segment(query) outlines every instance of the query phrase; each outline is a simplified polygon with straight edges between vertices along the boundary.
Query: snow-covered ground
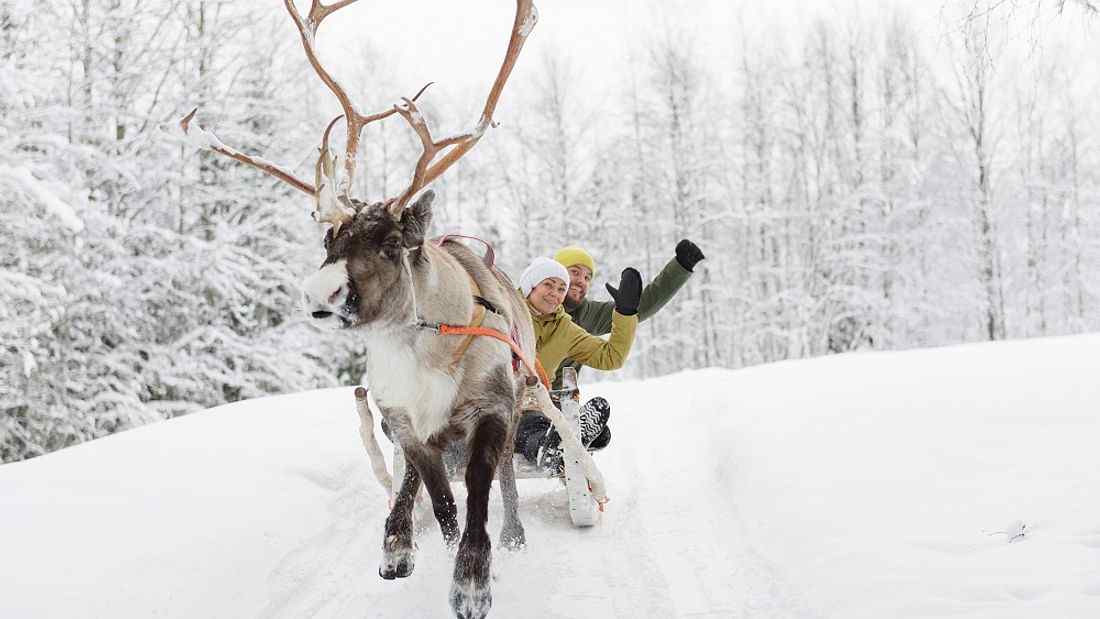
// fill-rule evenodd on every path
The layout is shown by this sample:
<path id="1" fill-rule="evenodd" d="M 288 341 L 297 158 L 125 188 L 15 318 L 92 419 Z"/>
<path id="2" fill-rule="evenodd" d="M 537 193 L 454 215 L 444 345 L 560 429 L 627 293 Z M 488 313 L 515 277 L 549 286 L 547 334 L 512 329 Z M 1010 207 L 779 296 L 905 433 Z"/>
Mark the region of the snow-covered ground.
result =
<path id="1" fill-rule="evenodd" d="M 495 553 L 494 617 L 1100 617 L 1100 383 L 1100 335 L 896 353 L 855 354 L 734 371 L 710 369 L 639 382 L 593 384 L 584 395 L 604 395 L 613 403 L 613 445 L 597 456 L 612 499 L 599 527 L 578 531 L 569 522 L 565 492 L 552 480 L 519 482 L 529 547 L 520 553 Z M 451 561 L 435 527 L 423 534 L 415 573 L 406 580 L 384 581 L 376 575 L 387 498 L 372 476 L 360 440 L 350 387 L 238 403 L 124 433 L 22 463 L 0 465 L 0 617 L 446 617 Z M 500 524 L 500 498 L 495 492 L 489 518 L 494 540 Z"/>

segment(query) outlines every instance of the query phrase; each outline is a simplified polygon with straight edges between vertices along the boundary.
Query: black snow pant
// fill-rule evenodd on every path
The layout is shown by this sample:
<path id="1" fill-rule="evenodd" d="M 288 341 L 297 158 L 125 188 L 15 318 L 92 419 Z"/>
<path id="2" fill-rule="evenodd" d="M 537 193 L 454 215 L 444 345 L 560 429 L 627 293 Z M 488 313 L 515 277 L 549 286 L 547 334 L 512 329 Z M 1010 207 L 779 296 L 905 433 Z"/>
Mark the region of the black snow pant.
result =
<path id="1" fill-rule="evenodd" d="M 520 420 L 515 434 L 514 447 L 515 453 L 522 454 L 530 463 L 537 464 L 539 450 L 544 447 L 557 448 L 561 440 L 560 436 L 548 418 L 538 411 L 525 411 Z M 611 436 L 610 427 L 605 427 L 587 446 L 590 451 L 602 449 L 609 444 Z M 580 412 L 583 417 L 586 409 L 591 408 L 597 398 L 593 398 L 583 405 Z M 609 407 L 602 398 L 598 398 L 604 405 Z"/>

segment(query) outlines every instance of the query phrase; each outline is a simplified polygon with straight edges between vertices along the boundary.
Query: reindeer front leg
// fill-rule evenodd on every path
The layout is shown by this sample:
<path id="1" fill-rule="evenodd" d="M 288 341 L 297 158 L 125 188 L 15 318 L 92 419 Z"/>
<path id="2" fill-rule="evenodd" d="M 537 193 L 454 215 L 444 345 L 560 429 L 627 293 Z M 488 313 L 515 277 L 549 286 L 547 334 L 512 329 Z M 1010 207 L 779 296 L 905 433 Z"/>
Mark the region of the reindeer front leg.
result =
<path id="1" fill-rule="evenodd" d="M 466 524 L 457 553 L 450 599 L 452 607 L 457 616 L 463 619 L 480 619 L 486 616 L 491 606 L 490 574 L 491 554 L 491 543 L 486 527 L 490 487 L 507 437 L 507 419 L 501 411 L 483 411 L 483 416 L 479 419 L 470 439 L 468 451 L 469 455 L 465 477 L 468 495 Z"/>
<path id="2" fill-rule="evenodd" d="M 401 487 L 396 496 L 393 508 L 386 522 L 382 562 L 379 568 L 379 575 L 384 579 L 402 578 L 412 574 L 415 562 L 415 546 L 413 542 L 413 524 L 412 511 L 422 481 L 426 487 L 432 501 L 434 511 L 447 545 L 453 547 L 458 541 L 459 536 L 456 506 L 439 449 L 421 443 L 411 432 L 407 417 L 400 409 L 388 409 L 383 412 L 392 434 L 400 442 L 407 464 Z"/>
<path id="3" fill-rule="evenodd" d="M 421 444 L 417 444 L 404 448 L 406 459 L 418 472 L 425 485 L 431 500 L 435 516 L 440 525 L 445 544 L 452 549 L 459 542 L 459 534 L 456 505 L 443 461 L 441 449 Z"/>
<path id="4" fill-rule="evenodd" d="M 379 567 L 379 576 L 388 580 L 407 577 L 412 573 L 415 563 L 415 546 L 412 540 L 413 529 L 412 524 L 412 511 L 416 496 L 419 491 L 421 480 L 415 466 L 407 466 L 401 486 L 385 524 L 382 561 Z"/>

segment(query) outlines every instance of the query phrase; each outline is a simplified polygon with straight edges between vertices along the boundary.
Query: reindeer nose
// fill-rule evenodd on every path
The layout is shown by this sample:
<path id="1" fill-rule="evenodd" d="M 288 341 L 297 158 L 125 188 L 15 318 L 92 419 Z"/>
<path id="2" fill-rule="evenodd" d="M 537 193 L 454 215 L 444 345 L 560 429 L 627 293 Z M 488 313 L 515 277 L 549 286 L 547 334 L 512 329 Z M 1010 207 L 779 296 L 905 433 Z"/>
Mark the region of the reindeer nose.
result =
<path id="1" fill-rule="evenodd" d="M 311 313 L 313 318 L 318 319 L 324 319 L 330 317 L 333 313 L 329 311 L 315 311 Z"/>
<path id="2" fill-rule="evenodd" d="M 344 290 L 344 286 L 340 286 L 330 294 L 327 301 L 330 305 L 337 301 L 338 297 Z"/>

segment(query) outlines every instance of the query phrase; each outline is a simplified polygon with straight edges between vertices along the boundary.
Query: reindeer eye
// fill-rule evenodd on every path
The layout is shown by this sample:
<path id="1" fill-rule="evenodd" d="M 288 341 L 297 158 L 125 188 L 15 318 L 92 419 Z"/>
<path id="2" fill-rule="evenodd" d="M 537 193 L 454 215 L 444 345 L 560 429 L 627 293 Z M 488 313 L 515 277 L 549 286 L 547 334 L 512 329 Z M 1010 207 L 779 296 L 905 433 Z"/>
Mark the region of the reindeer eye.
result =
<path id="1" fill-rule="evenodd" d="M 323 240 L 323 246 L 327 251 L 333 240 L 333 232 L 334 228 L 330 227 L 325 233 Z"/>

